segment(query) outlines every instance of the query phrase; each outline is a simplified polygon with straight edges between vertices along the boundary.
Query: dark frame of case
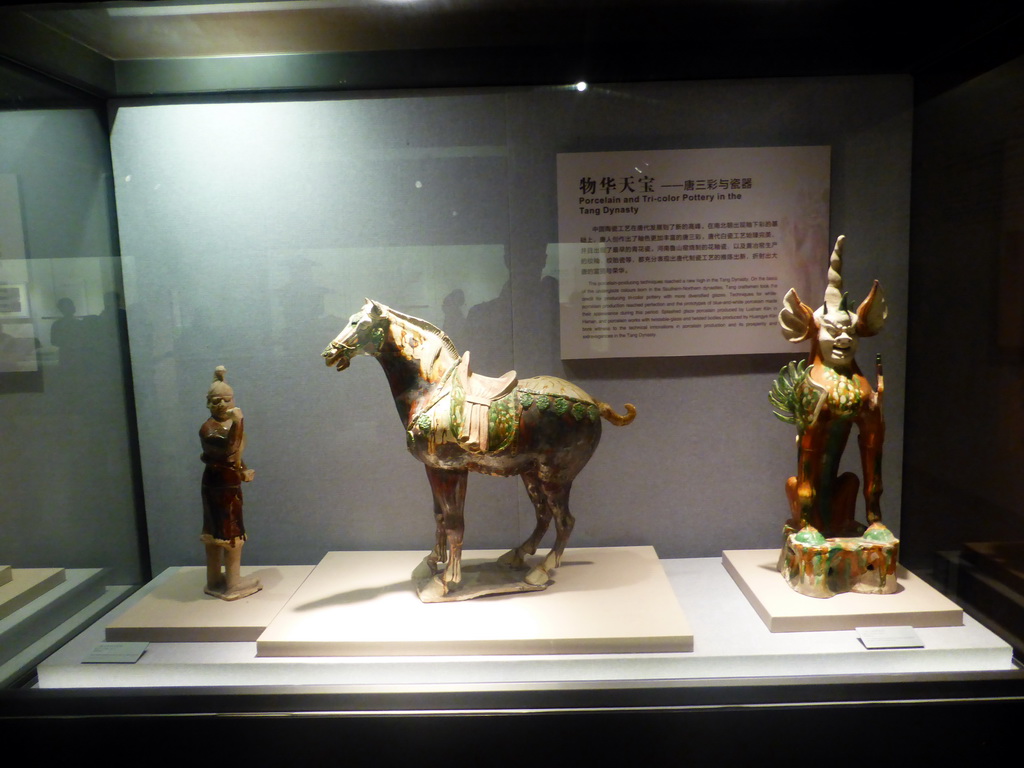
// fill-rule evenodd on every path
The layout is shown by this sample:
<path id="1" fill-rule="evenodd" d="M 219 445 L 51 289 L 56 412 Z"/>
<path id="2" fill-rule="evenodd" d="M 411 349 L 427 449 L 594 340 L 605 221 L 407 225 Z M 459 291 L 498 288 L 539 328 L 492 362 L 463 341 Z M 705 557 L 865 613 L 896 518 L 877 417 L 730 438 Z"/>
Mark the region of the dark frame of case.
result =
<path id="1" fill-rule="evenodd" d="M 0 723 L 23 739 L 75 744 L 79 737 L 109 742 L 123 733 L 157 737 L 172 751 L 192 752 L 205 739 L 231 738 L 240 753 L 260 757 L 348 757 L 362 761 L 459 751 L 471 755 L 499 749 L 515 759 L 566 743 L 577 758 L 608 759 L 756 757 L 792 747 L 794 734 L 874 731 L 887 736 L 889 757 L 935 755 L 977 757 L 1014 734 L 1000 722 L 1024 703 L 1024 672 L 968 674 L 661 681 L 638 683 L 516 684 L 468 686 L 416 686 L 355 691 L 344 688 L 273 688 L 0 690 Z M 622 3 L 607 3 L 589 16 L 586 45 L 569 50 L 552 41 L 378 52 L 305 54 L 277 61 L 278 70 L 254 60 L 149 60 L 114 62 L 82 45 L 70 45 L 34 20 L 9 14 L 0 26 L 0 56 L 40 87 L 38 103 L 63 101 L 69 85 L 98 109 L 111 97 L 180 97 L 203 93 L 429 88 L 564 83 L 585 76 L 593 82 L 908 72 L 915 77 L 915 99 L 920 110 L 979 74 L 994 70 L 1024 53 L 1024 12 L 1008 11 L 986 23 L 984 33 L 952 43 L 928 60 L 924 41 L 906 44 L 901 57 L 887 49 L 906 42 L 909 28 L 897 24 L 880 34 L 875 51 L 854 50 L 852 44 L 892 20 L 869 8 L 841 2 L 830 16 L 812 18 L 806 5 L 789 10 L 809 23 L 800 34 L 783 32 L 794 18 L 758 12 L 744 23 L 741 39 L 754 40 L 757 23 L 765 23 L 782 44 L 818 40 L 823 49 L 801 55 L 785 44 L 786 51 L 770 58 L 752 52 L 707 66 L 696 49 L 680 57 L 658 44 L 622 63 L 598 56 L 601 46 L 642 28 L 663 10 L 654 2 L 631 14 Z M 923 263 L 913 244 L 918 230 L 928 225 L 928 193 L 913 182 L 911 266 Z M 920 313 L 925 301 L 912 287 L 908 359 L 925 333 Z M 695 20 L 713 24 L 731 17 L 707 1 L 698 5 Z M 907 432 L 927 424 L 927 417 L 907 407 Z M 539 18 L 561 35 L 571 22 L 559 16 Z M 964 3 L 965 27 L 977 31 L 984 13 L 969 13 Z M 150 577 L 144 543 L 140 544 L 143 579 Z M 930 161 L 915 148 L 914 170 Z M 840 27 L 828 51 L 829 25 Z M 917 382 L 908 378 L 908 403 Z"/>

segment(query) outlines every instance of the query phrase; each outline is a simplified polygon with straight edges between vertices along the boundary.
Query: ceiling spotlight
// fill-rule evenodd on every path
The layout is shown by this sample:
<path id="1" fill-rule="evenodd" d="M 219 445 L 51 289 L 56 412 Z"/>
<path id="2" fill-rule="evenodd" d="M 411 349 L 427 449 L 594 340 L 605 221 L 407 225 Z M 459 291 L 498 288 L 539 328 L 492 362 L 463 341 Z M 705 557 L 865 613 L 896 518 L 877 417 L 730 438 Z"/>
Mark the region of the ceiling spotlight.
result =
<path id="1" fill-rule="evenodd" d="M 576 91 L 582 92 L 586 90 L 588 86 L 585 81 L 578 81 L 575 85 Z"/>

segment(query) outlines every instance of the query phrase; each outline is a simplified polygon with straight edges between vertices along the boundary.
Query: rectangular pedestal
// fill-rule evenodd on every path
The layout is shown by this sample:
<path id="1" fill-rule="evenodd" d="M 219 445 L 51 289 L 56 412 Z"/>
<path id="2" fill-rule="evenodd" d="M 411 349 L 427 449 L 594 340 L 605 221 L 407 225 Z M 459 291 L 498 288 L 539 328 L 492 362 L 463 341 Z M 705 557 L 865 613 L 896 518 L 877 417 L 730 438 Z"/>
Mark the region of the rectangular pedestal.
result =
<path id="1" fill-rule="evenodd" d="M 8 616 L 58 585 L 65 581 L 65 570 L 61 568 L 31 568 L 25 569 L 19 568 L 10 570 L 11 579 L 0 587 L 0 619 Z"/>
<path id="2" fill-rule="evenodd" d="M 694 638 L 653 547 L 616 547 L 567 550 L 546 591 L 483 598 L 461 602 L 423 604 L 417 597 L 410 575 L 423 558 L 424 552 L 331 552 L 324 558 L 257 642 L 258 656 L 348 656 L 548 654 L 691 651 Z M 495 560 L 502 551 L 465 551 L 463 567 L 477 560 Z"/>
<path id="3" fill-rule="evenodd" d="M 242 576 L 255 576 L 260 579 L 264 589 L 245 598 L 228 602 L 203 593 L 206 576 L 205 567 L 186 567 L 169 569 L 160 576 L 142 598 L 106 627 L 106 641 L 137 642 L 216 642 L 253 641 L 257 639 L 312 570 L 312 566 L 285 566 L 263 567 L 242 567 Z"/>
<path id="4" fill-rule="evenodd" d="M 771 632 L 794 632 L 850 629 L 869 626 L 907 626 L 922 627 L 959 626 L 963 624 L 963 610 L 949 599 L 902 567 L 897 568 L 898 589 L 894 594 L 840 594 L 827 599 L 805 596 L 794 591 L 777 569 L 779 550 L 732 550 L 723 552 L 723 564 Z"/>

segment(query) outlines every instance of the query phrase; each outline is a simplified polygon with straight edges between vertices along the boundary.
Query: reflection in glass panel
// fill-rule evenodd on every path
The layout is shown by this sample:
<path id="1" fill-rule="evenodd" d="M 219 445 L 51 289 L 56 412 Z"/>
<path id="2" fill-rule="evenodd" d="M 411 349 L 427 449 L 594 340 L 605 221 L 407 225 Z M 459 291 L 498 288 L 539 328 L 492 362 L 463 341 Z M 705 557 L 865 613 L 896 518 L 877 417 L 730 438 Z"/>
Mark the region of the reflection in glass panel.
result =
<path id="1" fill-rule="evenodd" d="M 28 641 L 29 666 L 39 639 L 79 610 L 88 615 L 105 609 L 128 589 L 109 586 L 138 584 L 146 573 L 139 544 L 133 450 L 128 416 L 127 355 L 120 271 L 110 178 L 109 146 L 101 110 L 70 91 L 60 96 L 53 84 L 41 84 L 36 94 L 32 75 L 0 68 L 0 91 L 5 109 L 0 115 L 0 330 L 0 566 L 13 566 L 11 582 L 0 585 L 0 630 L 19 642 L 0 642 L 0 685 L 12 684 L 23 672 L 24 664 L 16 656 Z"/>

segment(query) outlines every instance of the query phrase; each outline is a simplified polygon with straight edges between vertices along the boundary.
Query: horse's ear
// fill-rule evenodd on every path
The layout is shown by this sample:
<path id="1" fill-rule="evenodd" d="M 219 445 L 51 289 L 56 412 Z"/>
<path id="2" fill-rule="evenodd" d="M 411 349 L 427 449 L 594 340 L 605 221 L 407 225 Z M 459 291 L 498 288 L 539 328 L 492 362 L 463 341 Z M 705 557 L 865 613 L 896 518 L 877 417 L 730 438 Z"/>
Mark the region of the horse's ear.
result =
<path id="1" fill-rule="evenodd" d="M 379 303 L 371 299 L 367 298 L 366 301 L 367 306 L 363 308 L 368 308 L 369 314 L 373 317 L 380 317 L 383 313 L 381 306 Z"/>

